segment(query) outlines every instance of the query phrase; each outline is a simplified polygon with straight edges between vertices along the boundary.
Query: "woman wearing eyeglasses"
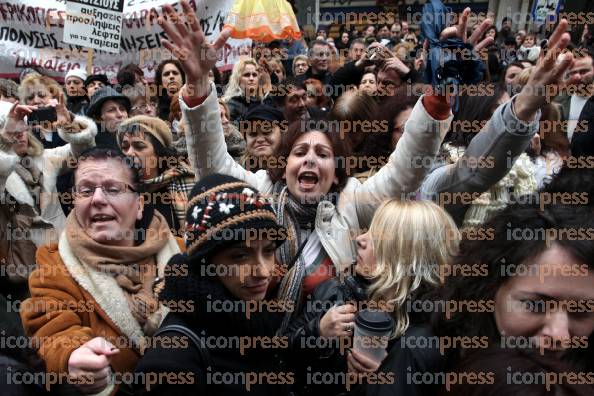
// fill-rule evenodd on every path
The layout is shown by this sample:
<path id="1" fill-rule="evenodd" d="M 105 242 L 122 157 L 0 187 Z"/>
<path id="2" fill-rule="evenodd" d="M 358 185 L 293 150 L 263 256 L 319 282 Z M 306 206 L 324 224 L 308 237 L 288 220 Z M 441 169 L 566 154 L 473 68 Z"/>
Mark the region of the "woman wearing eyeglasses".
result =
<path id="1" fill-rule="evenodd" d="M 82 154 L 74 174 L 74 208 L 66 220 L 66 227 L 58 243 L 40 247 L 37 253 L 37 268 L 28 279 L 32 297 L 22 303 L 21 316 L 26 334 L 39 340 L 38 354 L 45 363 L 46 371 L 74 385 L 84 394 L 113 395 L 118 388 L 127 388 L 125 373 L 131 373 L 147 344 L 147 339 L 158 327 L 167 313 L 179 309 L 160 304 L 156 296 L 165 275 L 164 268 L 171 257 L 181 251 L 181 240 L 176 240 L 170 232 L 167 222 L 158 211 L 147 211 L 140 195 L 141 176 L 133 161 L 113 148 L 94 148 Z"/>
<path id="2" fill-rule="evenodd" d="M 146 90 L 142 89 L 134 95 L 130 97 L 131 105 L 131 109 L 130 116 L 144 115 L 153 117 L 157 117 L 157 97 L 148 95 L 147 94 Z"/>

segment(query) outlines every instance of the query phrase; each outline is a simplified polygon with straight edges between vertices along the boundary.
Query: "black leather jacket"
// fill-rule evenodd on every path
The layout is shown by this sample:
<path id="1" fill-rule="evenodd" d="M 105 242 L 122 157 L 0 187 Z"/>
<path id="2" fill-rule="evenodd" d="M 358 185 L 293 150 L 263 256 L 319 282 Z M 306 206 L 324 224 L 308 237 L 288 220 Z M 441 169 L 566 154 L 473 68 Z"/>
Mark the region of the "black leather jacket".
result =
<path id="1" fill-rule="evenodd" d="M 322 317 L 331 307 L 349 302 L 357 303 L 358 309 L 362 309 L 362 304 L 367 298 L 368 281 L 358 276 L 349 276 L 342 280 L 337 277 L 328 280 L 320 284 L 311 295 L 307 297 L 300 315 L 295 318 L 288 328 L 289 344 L 289 361 L 296 373 L 296 393 L 300 395 L 322 395 L 327 396 L 340 394 L 347 391 L 344 385 L 345 374 L 347 370 L 346 357 L 346 350 L 350 348 L 352 339 L 331 340 L 320 336 L 319 324 Z"/>

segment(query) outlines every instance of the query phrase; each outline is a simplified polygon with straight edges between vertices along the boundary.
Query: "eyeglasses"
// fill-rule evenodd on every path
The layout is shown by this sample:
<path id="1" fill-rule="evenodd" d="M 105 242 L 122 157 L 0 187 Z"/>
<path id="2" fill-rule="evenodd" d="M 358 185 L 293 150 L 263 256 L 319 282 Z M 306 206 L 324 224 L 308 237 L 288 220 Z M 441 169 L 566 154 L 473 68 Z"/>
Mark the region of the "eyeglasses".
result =
<path id="1" fill-rule="evenodd" d="M 86 185 L 80 185 L 74 186 L 72 190 L 76 198 L 83 199 L 89 198 L 94 195 L 97 188 L 100 188 L 106 197 L 117 197 L 129 191 L 136 192 L 136 190 L 132 187 L 126 183 L 122 182 L 114 182 L 103 185 L 96 186 Z"/>
<path id="2" fill-rule="evenodd" d="M 131 108 L 131 110 L 136 111 L 147 111 L 148 109 L 152 109 L 156 107 L 157 106 L 153 103 L 149 103 L 139 106 L 135 106 Z"/>
<path id="3" fill-rule="evenodd" d="M 411 38 L 408 38 L 404 40 L 407 42 L 416 42 L 416 40 Z"/>

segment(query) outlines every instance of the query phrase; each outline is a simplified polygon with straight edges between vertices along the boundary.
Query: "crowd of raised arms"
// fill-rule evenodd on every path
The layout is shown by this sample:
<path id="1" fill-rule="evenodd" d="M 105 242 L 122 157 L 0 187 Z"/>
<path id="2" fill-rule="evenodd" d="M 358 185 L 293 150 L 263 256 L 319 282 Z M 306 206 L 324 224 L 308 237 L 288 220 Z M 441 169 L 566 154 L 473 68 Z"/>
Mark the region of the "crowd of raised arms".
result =
<path id="1" fill-rule="evenodd" d="M 159 23 L 172 56 L 158 65 L 152 78 L 134 63 L 120 68 L 116 79 L 75 69 L 58 78 L 27 68 L 17 81 L 0 79 L 0 395 L 393 395 L 397 396 L 594 395 L 594 189 L 594 40 L 586 28 L 577 39 L 565 18 L 537 34 L 513 28 L 511 19 L 470 18 L 469 7 L 431 43 L 422 40 L 421 27 L 406 22 L 303 32 L 302 38 L 253 43 L 253 48 L 225 72 L 214 65 L 230 34 L 225 28 L 214 42 L 207 42 L 192 7 L 184 0 L 177 9 L 165 4 Z M 480 82 L 457 86 L 455 91 L 439 90 L 426 82 L 430 47 L 455 41 L 479 54 L 483 72 Z"/>

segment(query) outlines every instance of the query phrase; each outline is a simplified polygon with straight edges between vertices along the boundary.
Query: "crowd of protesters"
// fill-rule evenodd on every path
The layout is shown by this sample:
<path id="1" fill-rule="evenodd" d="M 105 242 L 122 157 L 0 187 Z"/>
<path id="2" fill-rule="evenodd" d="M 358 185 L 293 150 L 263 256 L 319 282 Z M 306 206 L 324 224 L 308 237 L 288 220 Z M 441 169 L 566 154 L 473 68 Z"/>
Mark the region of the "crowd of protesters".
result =
<path id="1" fill-rule="evenodd" d="M 590 195 L 594 187 L 594 41 L 586 26 L 579 42 L 572 42 L 564 19 L 545 35 L 513 30 L 509 17 L 497 28 L 490 19 L 469 18 L 471 9 L 463 10 L 457 23 L 441 31 L 440 40 L 459 39 L 479 53 L 485 69 L 481 80 L 450 95 L 423 82 L 428 50 L 418 27 L 403 21 L 338 31 L 334 38 L 325 27 L 297 39 L 253 44 L 251 55 L 245 55 L 226 73 L 216 68 L 217 54 L 230 35 L 224 29 L 215 43 L 207 43 L 191 7 L 184 1 L 178 11 L 167 5 L 159 22 L 168 39 L 161 42 L 175 56 L 158 64 L 153 81 L 134 63 L 121 68 L 115 80 L 76 68 L 63 76 L 63 85 L 35 70 L 23 70 L 18 82 L 0 79 L 0 258 L 0 390 L 6 395 L 159 395 L 168 390 L 180 395 L 546 395 L 585 395 L 594 394 L 594 217 Z M 386 313 L 392 324 L 375 356 L 354 340 L 363 312 Z"/>

